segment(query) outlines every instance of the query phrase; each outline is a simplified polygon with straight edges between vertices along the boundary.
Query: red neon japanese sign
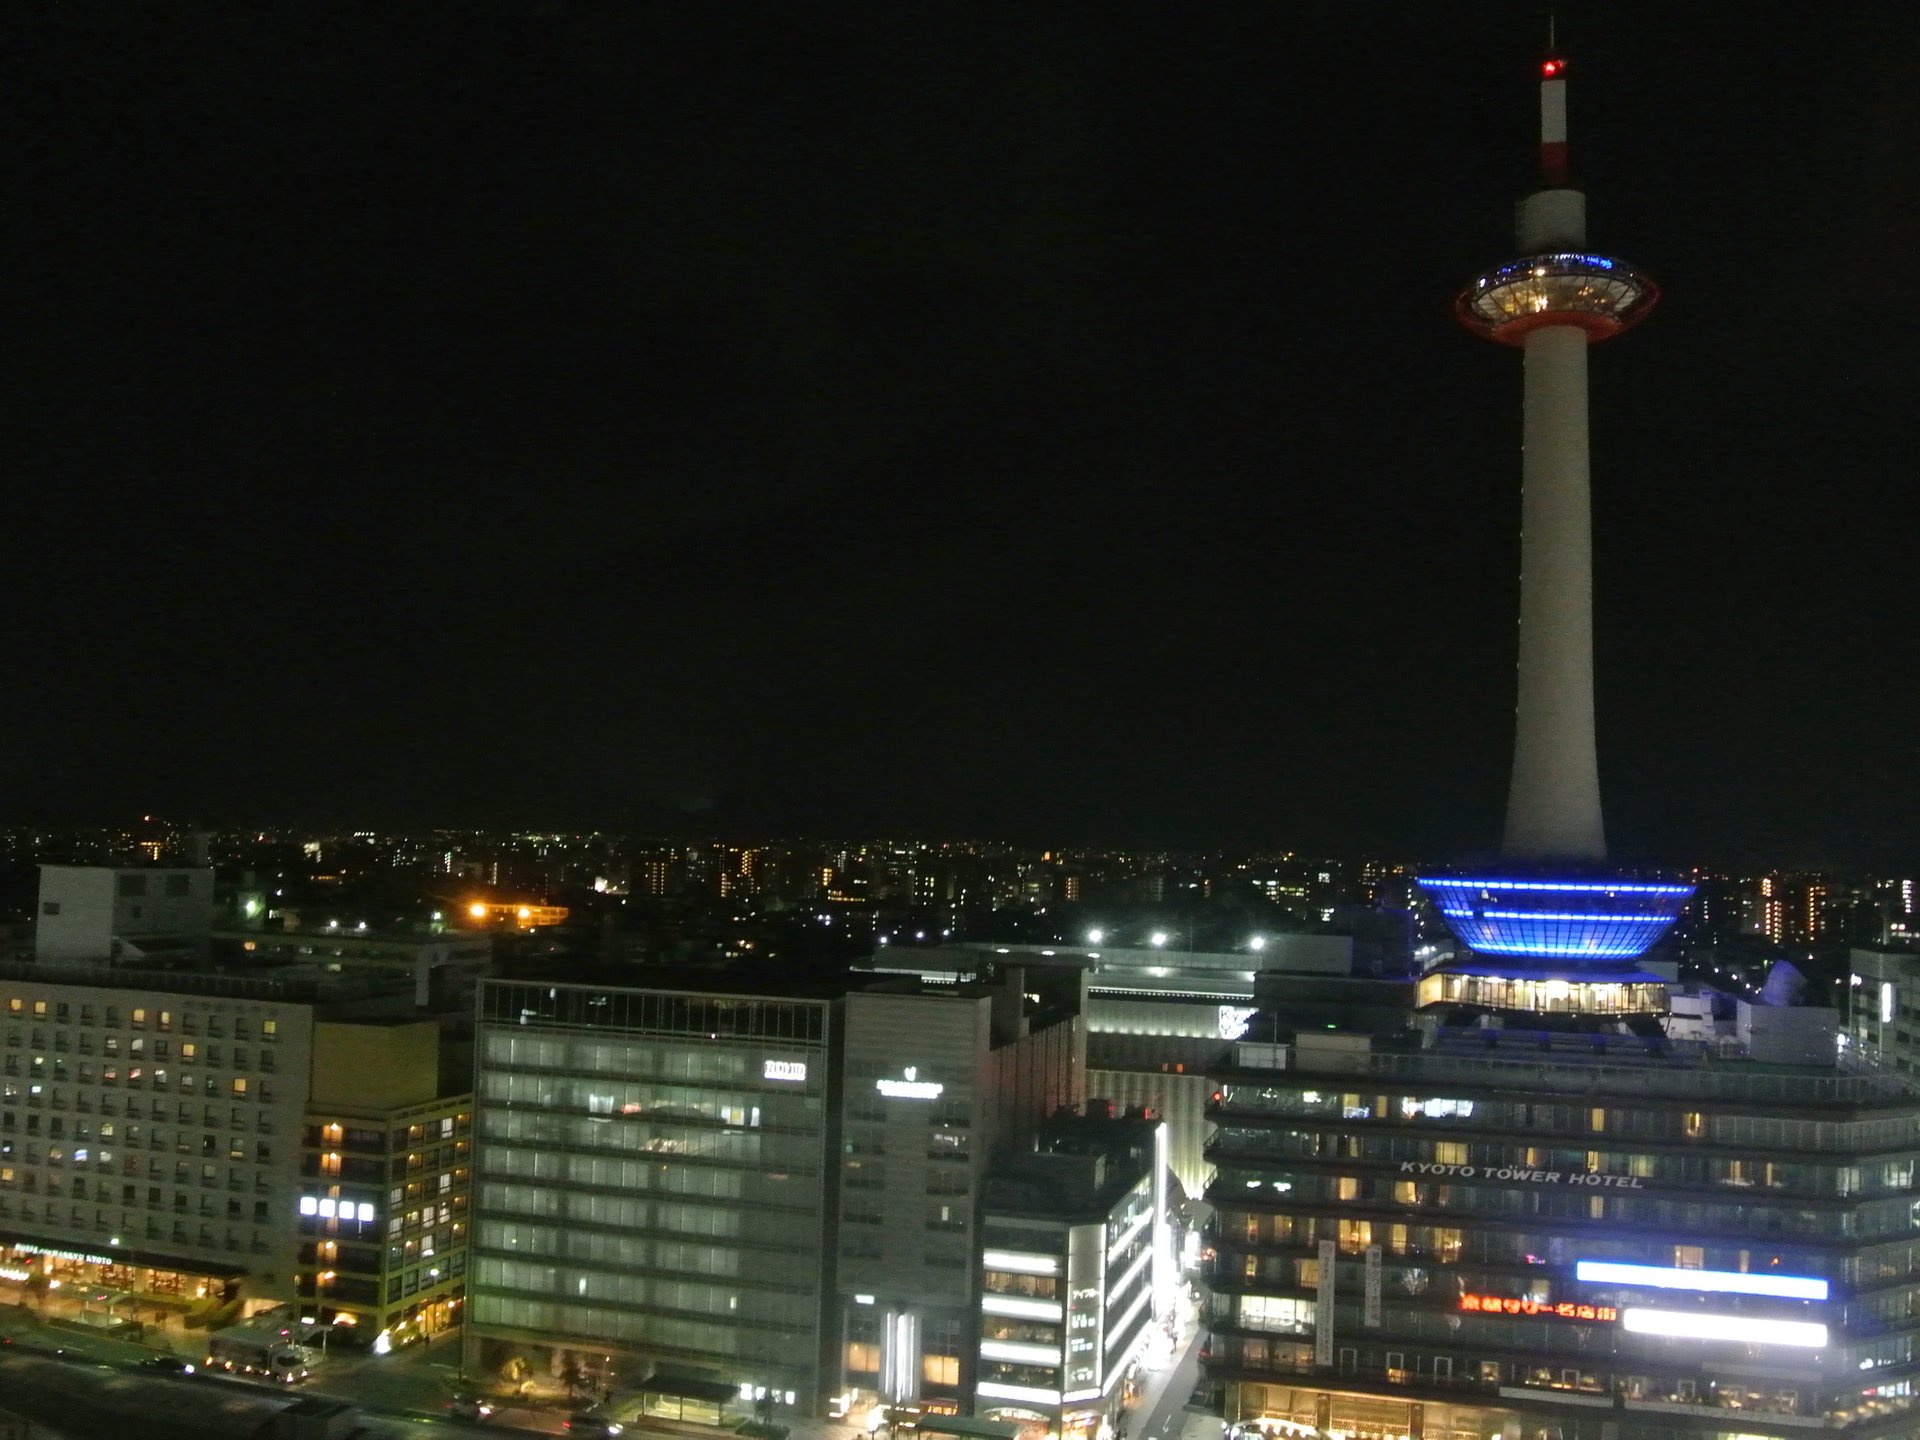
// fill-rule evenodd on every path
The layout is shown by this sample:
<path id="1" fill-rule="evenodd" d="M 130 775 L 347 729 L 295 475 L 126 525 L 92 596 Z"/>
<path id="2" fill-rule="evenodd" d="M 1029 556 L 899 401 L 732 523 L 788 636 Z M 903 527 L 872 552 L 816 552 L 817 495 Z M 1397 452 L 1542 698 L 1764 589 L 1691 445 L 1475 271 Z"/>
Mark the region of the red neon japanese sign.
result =
<path id="1" fill-rule="evenodd" d="M 1615 1307 L 1561 1302 L 1557 1303 L 1487 1295 L 1466 1294 L 1461 1297 L 1460 1310 L 1467 1312 L 1561 1318 L 1592 1321 L 1615 1321 L 1619 1317 Z"/>

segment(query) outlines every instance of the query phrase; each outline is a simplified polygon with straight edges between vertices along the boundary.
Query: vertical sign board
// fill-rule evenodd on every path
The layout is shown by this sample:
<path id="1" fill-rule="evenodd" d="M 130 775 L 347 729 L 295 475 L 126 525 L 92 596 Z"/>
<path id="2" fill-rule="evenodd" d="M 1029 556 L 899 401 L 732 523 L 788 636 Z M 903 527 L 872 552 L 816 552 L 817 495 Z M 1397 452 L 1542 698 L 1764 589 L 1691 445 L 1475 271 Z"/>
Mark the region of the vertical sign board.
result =
<path id="1" fill-rule="evenodd" d="M 1334 1355 L 1334 1318 L 1337 1245 L 1333 1240 L 1321 1240 L 1318 1245 L 1318 1270 L 1317 1277 L 1315 1362 L 1318 1367 L 1332 1366 Z"/>
<path id="2" fill-rule="evenodd" d="M 1363 1322 L 1365 1326 L 1377 1328 L 1382 1325 L 1382 1247 L 1376 1244 L 1367 1246 L 1365 1254 Z"/>

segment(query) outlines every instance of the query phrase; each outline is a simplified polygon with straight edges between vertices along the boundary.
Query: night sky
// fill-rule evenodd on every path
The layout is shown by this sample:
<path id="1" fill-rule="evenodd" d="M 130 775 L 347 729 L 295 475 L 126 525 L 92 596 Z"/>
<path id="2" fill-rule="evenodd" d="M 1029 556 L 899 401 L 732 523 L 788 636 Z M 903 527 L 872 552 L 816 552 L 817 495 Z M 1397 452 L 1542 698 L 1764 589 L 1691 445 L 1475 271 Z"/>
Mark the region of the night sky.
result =
<path id="1" fill-rule="evenodd" d="M 1517 587 L 1520 364 L 1454 325 L 1452 291 L 1511 252 L 1511 204 L 1530 179 L 1544 6 L 1517 3 L 126 6 L 91 0 L 12 17 L 21 174 L 11 209 L 38 256 L 13 272 L 11 424 L 18 459 L 0 537 L 12 655 L 0 763 L 0 820 L 98 820 L 149 809 L 209 821 L 979 833 L 1058 842 L 1260 845 L 1446 857 L 1494 843 L 1505 801 Z M 1920 27 L 1911 7 L 1678 5 L 1564 4 L 1575 178 L 1589 189 L 1592 243 L 1655 274 L 1667 297 L 1647 326 L 1593 356 L 1601 778 L 1616 852 L 1665 860 L 1920 863 L 1915 522 Z"/>

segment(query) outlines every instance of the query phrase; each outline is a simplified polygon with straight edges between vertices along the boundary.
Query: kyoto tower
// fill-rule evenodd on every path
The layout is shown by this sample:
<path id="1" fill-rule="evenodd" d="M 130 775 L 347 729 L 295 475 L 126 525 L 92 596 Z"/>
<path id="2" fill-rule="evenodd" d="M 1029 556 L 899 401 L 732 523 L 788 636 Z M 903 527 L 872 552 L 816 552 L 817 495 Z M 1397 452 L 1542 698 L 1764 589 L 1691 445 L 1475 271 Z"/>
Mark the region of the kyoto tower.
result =
<path id="1" fill-rule="evenodd" d="M 1518 204 L 1518 258 L 1479 275 L 1457 296 L 1455 314 L 1474 334 L 1522 349 L 1524 362 L 1521 588 L 1515 744 L 1500 873 L 1422 879 L 1459 938 L 1480 955 L 1532 959 L 1534 966 L 1472 966 L 1488 983 L 1451 986 L 1447 998 L 1497 1009 L 1547 1009 L 1536 984 L 1550 984 L 1557 999 L 1572 999 L 1567 982 L 1601 981 L 1594 964 L 1622 966 L 1645 951 L 1673 921 L 1691 886 L 1629 883 L 1608 874 L 1595 742 L 1587 348 L 1636 325 L 1655 306 L 1657 286 L 1625 262 L 1586 250 L 1585 194 L 1568 181 L 1567 62 L 1556 54 L 1540 65 L 1540 184 Z M 1629 966 L 1606 978 L 1604 1009 L 1664 1009 L 1664 994 L 1632 997 L 1615 986 L 1655 981 Z"/>

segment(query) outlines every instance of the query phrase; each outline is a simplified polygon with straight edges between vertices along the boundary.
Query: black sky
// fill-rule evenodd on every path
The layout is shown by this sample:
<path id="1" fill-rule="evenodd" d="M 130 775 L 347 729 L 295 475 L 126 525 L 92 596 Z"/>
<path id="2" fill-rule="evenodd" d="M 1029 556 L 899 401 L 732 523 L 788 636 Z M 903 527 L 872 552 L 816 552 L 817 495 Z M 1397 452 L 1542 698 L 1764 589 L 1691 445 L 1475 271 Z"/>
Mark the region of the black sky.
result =
<path id="1" fill-rule="evenodd" d="M 1460 852 L 1496 837 L 1510 736 L 1519 460 L 1518 360 L 1456 329 L 1451 290 L 1511 251 L 1510 204 L 1528 181 L 1541 6 L 1523 4 L 117 6 L 99 0 L 13 17 L 23 167 L 13 209 L 39 257 L 14 275 L 16 476 L 0 541 L 13 639 L 0 814 L 80 820 L 147 808 L 210 819 L 615 824 L 987 832 L 1037 838 Z M 1654 857 L 1919 862 L 1915 591 L 1917 31 L 1910 9 L 1593 3 L 1560 7 L 1573 69 L 1573 155 L 1595 241 L 1662 279 L 1662 312 L 1593 364 L 1602 770 L 1616 850 Z"/>

